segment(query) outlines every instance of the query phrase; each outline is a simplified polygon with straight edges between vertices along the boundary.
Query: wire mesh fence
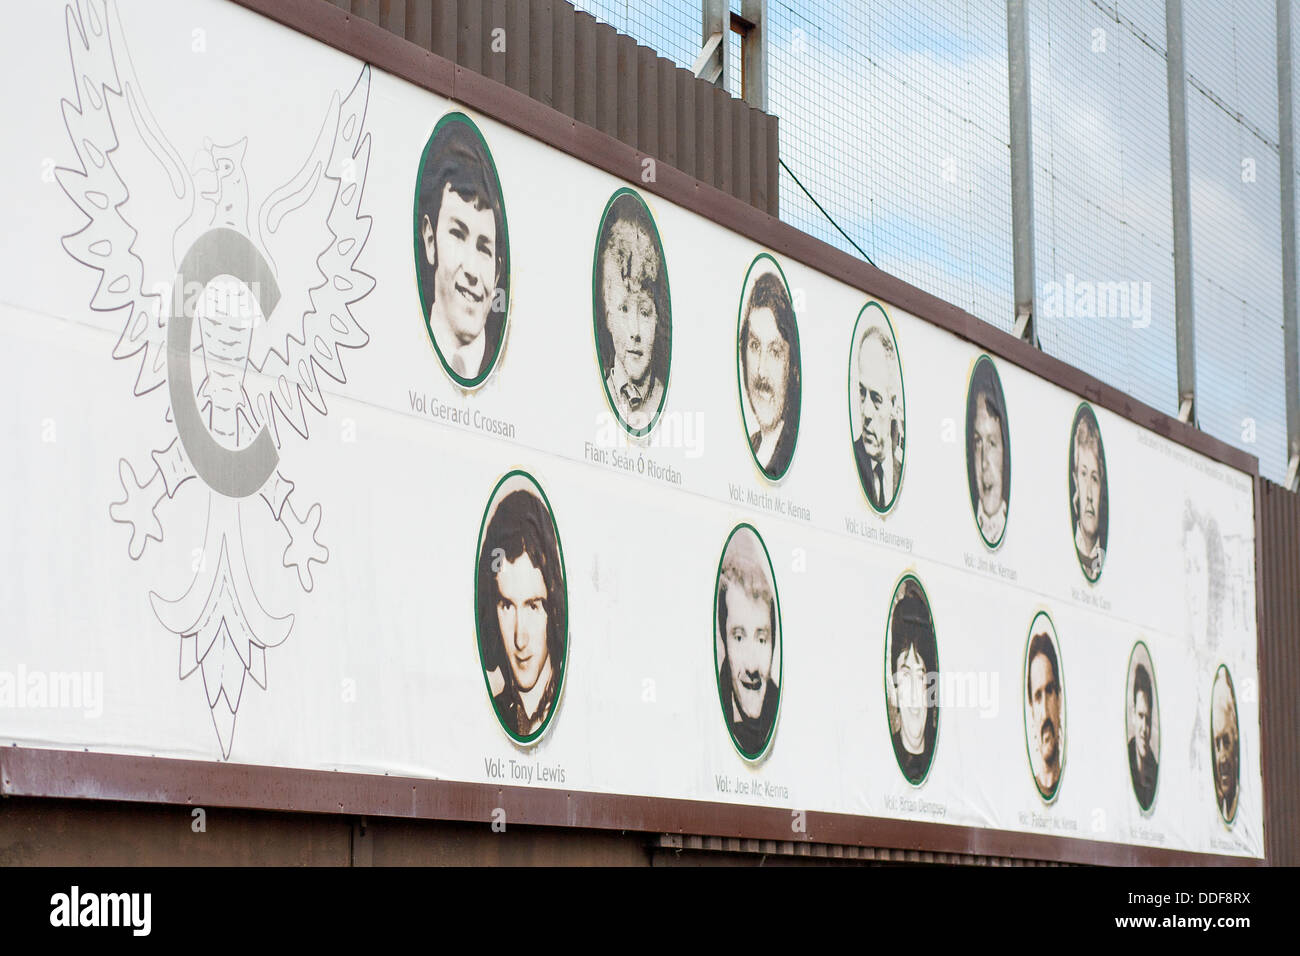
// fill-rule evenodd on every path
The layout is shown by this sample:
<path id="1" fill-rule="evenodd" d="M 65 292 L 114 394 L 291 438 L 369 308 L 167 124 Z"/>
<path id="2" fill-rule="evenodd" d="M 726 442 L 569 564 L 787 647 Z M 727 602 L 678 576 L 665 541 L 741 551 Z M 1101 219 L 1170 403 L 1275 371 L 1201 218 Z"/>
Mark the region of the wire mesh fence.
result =
<path id="1" fill-rule="evenodd" d="M 781 118 L 781 219 L 1010 331 L 1014 317 L 1006 4 L 984 0 L 918 0 L 904 4 L 868 4 L 852 0 L 767 0 L 768 109 Z M 1178 404 L 1165 1 L 1159 0 L 1027 0 L 1031 93 L 1037 326 L 1043 349 L 1158 408 L 1176 414 Z M 1286 472 L 1285 375 L 1282 342 L 1281 211 L 1275 4 L 1260 0 L 1190 0 L 1184 5 L 1198 422 L 1209 433 L 1259 456 L 1262 474 L 1279 482 Z M 576 5 L 688 68 L 702 43 L 701 0 L 577 0 Z M 739 96 L 739 39 L 732 35 L 728 87 Z"/>

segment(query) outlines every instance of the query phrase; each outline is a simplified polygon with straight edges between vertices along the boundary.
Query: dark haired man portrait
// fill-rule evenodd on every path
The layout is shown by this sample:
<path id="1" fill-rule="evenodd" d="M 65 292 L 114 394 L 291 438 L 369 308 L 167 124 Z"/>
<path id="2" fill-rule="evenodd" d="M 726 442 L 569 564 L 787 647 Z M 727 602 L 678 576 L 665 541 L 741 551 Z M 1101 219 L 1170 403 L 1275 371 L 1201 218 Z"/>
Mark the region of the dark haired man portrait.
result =
<path id="1" fill-rule="evenodd" d="M 1040 794 L 1048 800 L 1054 795 L 1060 781 L 1064 743 L 1061 716 L 1062 695 L 1058 657 L 1054 643 L 1046 630 L 1032 636 L 1028 649 L 1027 670 L 1027 701 L 1031 749 L 1031 768 Z"/>
<path id="2" fill-rule="evenodd" d="M 618 196 L 607 209 L 598 238 L 594 287 L 598 352 L 609 398 L 624 427 L 637 434 L 650 430 L 664 401 L 671 350 L 671 311 L 669 289 L 663 252 L 648 209 L 637 195 L 627 191 Z"/>
<path id="3" fill-rule="evenodd" d="M 478 561 L 477 608 L 481 659 L 494 693 L 495 710 L 508 732 L 516 738 L 530 738 L 539 733 L 553 711 L 563 676 L 567 622 L 565 584 L 559 549 L 552 518 L 541 498 L 530 490 L 520 489 L 507 493 L 500 501 L 486 528 Z"/>
<path id="4" fill-rule="evenodd" d="M 1128 742 L 1128 753 L 1132 783 L 1139 806 L 1144 811 L 1149 810 L 1154 799 L 1158 775 L 1157 759 L 1151 745 L 1154 696 L 1150 671 L 1139 662 L 1134 669 L 1133 681 L 1131 725 L 1132 734 Z"/>
<path id="5" fill-rule="evenodd" d="M 933 757 L 939 713 L 937 695 L 937 648 L 935 630 L 928 605 L 919 586 L 911 580 L 904 583 L 903 593 L 894 606 L 890 621 L 888 708 L 893 746 L 901 770 L 910 784 L 919 785 L 927 774 Z"/>
<path id="6" fill-rule="evenodd" d="M 718 675 L 719 690 L 728 727 L 738 749 L 748 759 L 757 759 L 764 751 L 774 726 L 778 709 L 780 690 L 773 668 L 778 661 L 776 650 L 780 637 L 774 588 L 768 574 L 766 558 L 756 537 L 744 529 L 733 535 L 724 555 L 717 584 L 717 622 L 723 653 Z"/>
<path id="7" fill-rule="evenodd" d="M 858 433 L 854 443 L 854 453 L 860 479 L 871 507 L 878 512 L 884 512 L 893 504 L 901 475 L 904 447 L 904 414 L 899 362 L 893 340 L 886 328 L 872 324 L 859 336 L 857 350 L 857 385 Z"/>
<path id="8" fill-rule="evenodd" d="M 1001 541 L 1007 521 L 1010 484 L 1010 456 L 1005 404 L 1001 387 L 991 360 L 981 359 L 976 364 L 970 386 L 967 410 L 967 440 L 968 478 L 972 502 L 980 534 L 989 546 L 996 547 Z"/>
<path id="9" fill-rule="evenodd" d="M 468 121 L 451 120 L 442 122 L 427 145 L 419 183 L 417 221 L 417 271 L 422 301 L 427 305 L 427 327 L 440 355 L 460 385 L 474 384 L 486 376 L 496 359 L 504 329 L 507 305 L 508 257 L 504 212 L 496 173 L 481 138 Z"/>
<path id="10" fill-rule="evenodd" d="M 1086 409 L 1079 410 L 1071 444 L 1071 468 L 1070 477 L 1072 522 L 1075 528 L 1075 546 L 1078 559 L 1085 576 L 1092 582 L 1099 578 L 1105 558 L 1108 519 L 1107 514 L 1107 489 L 1105 463 L 1098 426 L 1095 417 Z"/>
<path id="11" fill-rule="evenodd" d="M 1214 765 L 1214 782 L 1217 805 L 1223 820 L 1229 824 L 1236 816 L 1239 792 L 1240 741 L 1237 708 L 1232 682 L 1226 667 L 1220 667 L 1216 675 L 1212 693 L 1210 732 Z"/>
<path id="12" fill-rule="evenodd" d="M 754 282 L 744 311 L 739 344 L 746 400 L 754 415 L 758 427 L 749 437 L 751 451 L 764 475 L 770 479 L 778 479 L 786 472 L 792 460 L 798 431 L 801 399 L 800 377 L 801 370 L 798 334 L 791 300 L 782 278 L 775 272 L 764 272 Z"/>

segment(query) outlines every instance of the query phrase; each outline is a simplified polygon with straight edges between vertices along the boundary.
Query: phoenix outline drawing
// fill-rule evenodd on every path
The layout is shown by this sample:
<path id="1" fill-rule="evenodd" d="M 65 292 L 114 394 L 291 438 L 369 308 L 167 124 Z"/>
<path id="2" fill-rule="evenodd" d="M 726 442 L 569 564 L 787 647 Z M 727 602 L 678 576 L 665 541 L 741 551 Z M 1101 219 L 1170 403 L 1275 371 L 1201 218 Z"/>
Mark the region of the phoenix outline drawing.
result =
<path id="1" fill-rule="evenodd" d="M 372 142 L 365 125 L 371 72 L 365 64 L 349 93 L 333 92 L 318 137 L 300 168 L 263 202 L 250 229 L 250 190 L 243 164 L 248 138 L 220 146 L 207 139 L 188 170 L 150 113 L 126 46 L 115 0 L 78 0 L 64 10 L 76 100 L 62 99 L 63 120 L 81 168 L 57 168 L 56 181 L 87 218 L 82 228 L 62 238 L 67 254 L 100 274 L 89 309 L 114 315 L 123 325 L 112 358 L 138 363 L 135 397 L 167 385 L 166 434 L 138 467 L 124 457 L 117 466 L 124 499 L 110 503 L 110 518 L 129 527 L 128 557 L 138 562 L 151 539 L 161 544 L 164 534 L 159 508 L 187 505 L 206 510 L 206 530 L 189 588 L 181 595 L 148 594 L 156 618 L 179 639 L 179 679 L 199 671 L 223 759 L 230 758 L 237 714 L 248 677 L 267 690 L 266 650 L 287 640 L 295 615 L 264 608 L 248 572 L 244 529 L 254 522 L 276 522 L 289 537 L 280 563 L 304 593 L 313 589 L 312 564 L 325 564 L 329 552 L 320 542 L 321 505 L 303 506 L 294 484 L 280 471 L 280 450 L 293 434 L 309 439 L 309 416 L 328 412 L 318 373 L 345 384 L 342 349 L 361 349 L 370 338 L 352 314 L 352 306 L 370 293 L 376 280 L 356 267 L 372 221 L 359 213 Z M 145 209 L 150 223 L 130 223 L 127 210 Z"/>

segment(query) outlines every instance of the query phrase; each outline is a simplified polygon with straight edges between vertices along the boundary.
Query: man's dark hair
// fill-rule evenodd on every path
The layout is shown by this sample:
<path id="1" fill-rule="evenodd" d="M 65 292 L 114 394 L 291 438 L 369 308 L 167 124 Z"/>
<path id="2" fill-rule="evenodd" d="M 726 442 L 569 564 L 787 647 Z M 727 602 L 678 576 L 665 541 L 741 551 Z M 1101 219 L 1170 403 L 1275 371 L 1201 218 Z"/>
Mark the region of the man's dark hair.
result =
<path id="1" fill-rule="evenodd" d="M 1027 698 L 1032 705 L 1032 689 L 1031 676 L 1033 659 L 1040 654 L 1045 656 L 1052 669 L 1052 680 L 1057 686 L 1059 692 L 1060 682 L 1059 668 L 1055 647 L 1047 632 L 1040 632 L 1031 638 L 1028 653 L 1026 671 L 1026 680 Z"/>
<path id="2" fill-rule="evenodd" d="M 657 261 L 639 269 L 640 263 L 631 266 L 638 278 L 629 275 L 627 280 L 636 282 L 642 291 L 649 292 L 653 300 L 656 314 L 655 338 L 649 371 L 651 383 L 657 379 L 666 385 L 671 353 L 671 302 L 665 255 L 660 238 L 649 211 L 641 197 L 630 189 L 618 194 L 607 207 L 598 235 L 593 270 L 593 302 L 595 314 L 595 328 L 602 375 L 609 375 L 617 359 L 608 325 L 603 291 L 607 253 L 615 241 L 615 232 L 626 233 L 629 226 L 636 232 L 642 233 L 652 246 Z"/>
<path id="3" fill-rule="evenodd" d="M 1135 706 L 1138 693 L 1145 693 L 1150 709 L 1153 704 L 1152 682 L 1147 668 L 1140 663 L 1135 666 L 1133 696 L 1133 702 Z"/>
<path id="4" fill-rule="evenodd" d="M 424 216 L 428 216 L 435 235 L 443 197 L 447 186 L 465 201 L 471 203 L 478 209 L 492 209 L 495 228 L 495 262 L 494 288 L 485 290 L 493 302 L 484 332 L 491 347 L 498 341 L 509 293 L 509 259 L 508 238 L 499 182 L 495 168 L 483 139 L 469 119 L 460 114 L 453 114 L 440 121 L 424 151 L 419 178 L 416 224 L 417 254 L 417 274 L 426 320 L 435 296 L 435 265 L 431 265 L 424 254 L 422 233 Z M 498 287 L 504 294 L 498 299 L 495 293 Z"/>
<path id="5" fill-rule="evenodd" d="M 524 553 L 541 573 L 546 589 L 547 647 L 555 682 L 559 682 L 564 664 L 564 644 L 567 633 L 567 607 L 564 575 L 557 538 L 552 518 L 541 498 L 533 492 L 520 489 L 511 492 L 501 499 L 485 531 L 479 556 L 476 593 L 480 648 L 485 670 L 499 669 L 509 691 L 514 688 L 514 677 L 504 652 L 496 608 L 500 595 L 495 578 L 504 562 L 514 562 Z"/>
<path id="6" fill-rule="evenodd" d="M 937 678 L 937 639 L 931 613 L 920 586 L 914 580 L 906 580 L 903 593 L 895 605 L 890 624 L 889 668 L 891 681 L 895 681 L 900 659 L 910 650 L 914 648 L 926 671 L 925 691 L 930 694 Z M 936 736 L 938 716 L 938 700 L 934 699 L 933 706 L 927 707 L 924 743 L 928 753 Z"/>
<path id="7" fill-rule="evenodd" d="M 969 490 L 972 502 L 978 507 L 979 499 L 979 478 L 973 453 L 973 431 L 978 402 L 982 398 L 989 415 L 998 421 L 1002 438 L 1002 499 L 1009 505 L 1011 482 L 1011 469 L 1009 431 L 1004 395 L 993 361 L 985 355 L 981 355 L 973 369 L 968 396 L 966 423 L 967 466 Z"/>
<path id="8" fill-rule="evenodd" d="M 801 405 L 801 363 L 798 330 L 790 296 L 780 276 L 774 272 L 765 272 L 755 280 L 746 305 L 740 332 L 740 354 L 747 389 L 748 387 L 747 341 L 749 336 L 749 318 L 754 309 L 768 308 L 775 317 L 778 332 L 788 347 L 787 377 L 784 383 L 784 403 L 783 420 L 791 427 L 798 427 Z"/>

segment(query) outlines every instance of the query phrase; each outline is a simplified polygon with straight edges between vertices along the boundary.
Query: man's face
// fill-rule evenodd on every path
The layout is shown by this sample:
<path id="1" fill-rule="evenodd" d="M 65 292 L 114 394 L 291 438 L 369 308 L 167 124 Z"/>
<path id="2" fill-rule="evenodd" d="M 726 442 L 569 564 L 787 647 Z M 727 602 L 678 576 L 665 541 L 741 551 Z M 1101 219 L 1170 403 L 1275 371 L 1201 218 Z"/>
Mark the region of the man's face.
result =
<path id="1" fill-rule="evenodd" d="M 985 515 L 992 517 L 1001 508 L 1003 497 L 1003 447 L 1004 441 L 1000 420 L 989 413 L 985 398 L 982 393 L 977 399 L 973 427 L 973 451 L 976 471 L 977 489 L 981 507 Z"/>
<path id="2" fill-rule="evenodd" d="M 901 717 L 901 739 L 906 751 L 916 754 L 921 753 L 924 745 L 924 734 L 927 712 L 927 697 L 926 666 L 917 653 L 914 645 L 909 645 L 897 661 L 894 677 Z"/>
<path id="3" fill-rule="evenodd" d="M 771 632 L 771 615 L 767 600 L 754 600 L 741 586 L 729 586 L 725 592 L 726 614 L 725 652 L 730 666 L 733 697 L 744 716 L 755 720 L 761 715 L 764 700 L 770 684 L 770 674 L 774 651 L 774 636 Z"/>
<path id="4" fill-rule="evenodd" d="M 769 308 L 754 308 L 749 314 L 745 351 L 746 384 L 749 400 L 762 430 L 767 431 L 774 429 L 783 417 L 790 356 L 789 345 L 779 332 L 775 314 Z"/>
<path id="5" fill-rule="evenodd" d="M 1084 535 L 1094 541 L 1098 532 L 1100 491 L 1101 485 L 1098 457 L 1094 448 L 1089 445 L 1080 445 L 1076 456 L 1075 477 L 1079 498 L 1079 523 Z"/>
<path id="6" fill-rule="evenodd" d="M 1052 665 L 1045 654 L 1040 653 L 1035 655 L 1030 664 L 1030 684 L 1031 724 L 1038 734 L 1039 748 L 1046 768 L 1054 769 L 1059 761 L 1060 707 L 1060 687 Z"/>
<path id="7" fill-rule="evenodd" d="M 444 189 L 436 225 L 426 215 L 423 219 L 422 232 L 428 262 L 435 267 L 433 308 L 444 317 L 460 345 L 470 344 L 482 333 L 491 307 L 495 282 L 496 252 L 495 218 L 491 208 L 477 208 L 474 202 L 465 200 L 447 185 Z"/>
<path id="8" fill-rule="evenodd" d="M 879 338 L 872 336 L 864 341 L 859 354 L 859 398 L 861 413 L 860 432 L 865 450 L 874 461 L 881 462 L 892 447 L 892 425 L 894 406 L 894 368 Z"/>
<path id="9" fill-rule="evenodd" d="M 1191 636 L 1198 645 L 1203 644 L 1208 636 L 1209 583 L 1207 542 L 1205 536 L 1198 525 L 1194 525 L 1187 531 L 1184 540 L 1185 584 L 1185 599 Z"/>
<path id="10" fill-rule="evenodd" d="M 505 561 L 496 575 L 496 583 L 499 595 L 496 611 L 504 650 L 518 690 L 524 694 L 534 688 L 548 658 L 547 633 L 547 590 L 541 571 L 534 566 L 526 551 L 514 561 Z"/>
<path id="11" fill-rule="evenodd" d="M 1213 747 L 1217 790 L 1227 804 L 1235 794 L 1237 771 L 1237 734 L 1235 708 L 1225 682 L 1219 681 L 1215 686 L 1212 711 L 1213 717 L 1211 730 Z"/>
<path id="12" fill-rule="evenodd" d="M 613 268 L 607 268 L 603 291 L 607 324 L 615 351 L 616 361 L 621 364 L 629 380 L 640 386 L 647 383 L 655 346 L 657 315 L 653 296 L 649 290 L 634 287 L 621 280 Z"/>
<path id="13" fill-rule="evenodd" d="M 1146 759 L 1150 751 L 1151 722 L 1150 705 L 1146 692 L 1138 691 L 1135 695 L 1134 707 L 1135 727 L 1135 744 L 1138 757 L 1142 760 Z"/>

